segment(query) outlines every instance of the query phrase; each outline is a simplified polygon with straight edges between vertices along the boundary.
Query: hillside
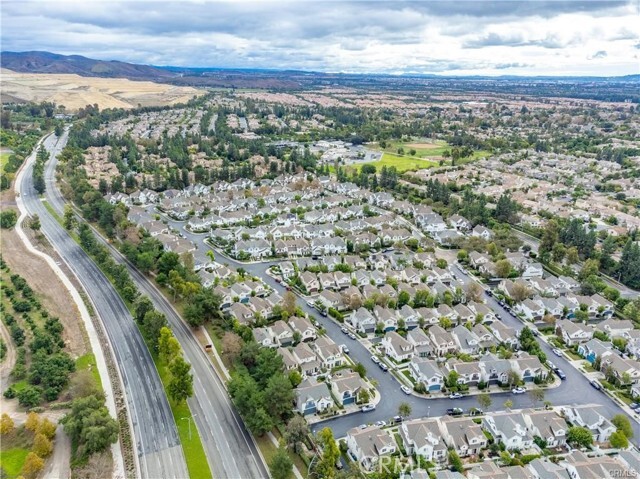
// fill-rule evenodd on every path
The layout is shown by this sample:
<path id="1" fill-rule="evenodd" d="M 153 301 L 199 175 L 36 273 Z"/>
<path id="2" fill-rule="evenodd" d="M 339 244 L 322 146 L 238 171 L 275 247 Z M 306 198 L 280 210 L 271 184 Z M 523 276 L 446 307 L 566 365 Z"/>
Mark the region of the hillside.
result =
<path id="1" fill-rule="evenodd" d="M 146 81 L 133 81 L 122 78 L 105 78 L 85 77 L 73 74 L 37 74 L 19 73 L 8 70 L 2 68 L 2 100 L 18 102 L 23 101 L 52 101 L 59 105 L 64 105 L 71 112 L 90 104 L 98 104 L 101 109 L 110 108 L 133 108 L 139 106 L 162 106 L 186 102 L 194 96 L 206 93 L 196 88 L 177 86 Z"/>
<path id="2" fill-rule="evenodd" d="M 29 52 L 2 52 L 0 56 L 0 67 L 23 73 L 75 74 L 88 77 L 97 77 L 120 78 L 155 80 L 170 79 L 178 76 L 177 73 L 147 65 L 140 65 L 117 61 L 105 61 L 92 59 L 77 55 L 67 56 L 48 52 L 36 51 Z"/>

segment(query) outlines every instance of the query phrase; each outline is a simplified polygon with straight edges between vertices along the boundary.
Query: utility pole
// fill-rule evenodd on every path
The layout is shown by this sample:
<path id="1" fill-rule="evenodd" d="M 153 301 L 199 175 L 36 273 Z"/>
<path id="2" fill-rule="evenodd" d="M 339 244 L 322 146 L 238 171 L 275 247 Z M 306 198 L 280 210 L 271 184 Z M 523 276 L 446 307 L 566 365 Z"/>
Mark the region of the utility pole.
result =
<path id="1" fill-rule="evenodd" d="M 198 416 L 197 415 L 197 414 L 195 415 L 190 416 L 192 417 L 182 417 L 181 420 L 187 420 L 188 422 L 188 428 L 189 440 L 190 442 L 192 437 L 191 432 L 191 420 Z"/>

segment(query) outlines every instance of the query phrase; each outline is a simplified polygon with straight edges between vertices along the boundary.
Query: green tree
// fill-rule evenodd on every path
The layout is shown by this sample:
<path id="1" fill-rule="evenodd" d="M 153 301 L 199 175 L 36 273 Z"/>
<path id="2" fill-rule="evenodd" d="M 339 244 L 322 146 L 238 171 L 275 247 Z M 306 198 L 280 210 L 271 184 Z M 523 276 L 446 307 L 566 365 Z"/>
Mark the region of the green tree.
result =
<path id="1" fill-rule="evenodd" d="M 406 402 L 401 402 L 398 407 L 398 413 L 401 417 L 405 418 L 410 416 L 412 411 L 412 408 L 410 404 Z"/>
<path id="2" fill-rule="evenodd" d="M 309 433 L 309 428 L 305 419 L 301 416 L 295 414 L 286 425 L 284 437 L 288 445 L 293 448 L 294 452 L 298 453 L 300 444 L 305 440 Z"/>
<path id="3" fill-rule="evenodd" d="M 134 318 L 141 324 L 147 312 L 151 311 L 155 308 L 152 302 L 147 296 L 140 296 L 135 302 L 133 306 L 134 312 Z"/>
<path id="4" fill-rule="evenodd" d="M 510 275 L 512 267 L 510 262 L 506 259 L 498 261 L 495 265 L 495 273 L 498 278 L 506 278 Z"/>
<path id="5" fill-rule="evenodd" d="M 39 389 L 30 385 L 28 385 L 18 392 L 16 396 L 20 405 L 26 408 L 32 408 L 40 404 L 41 398 L 41 393 Z"/>
<path id="6" fill-rule="evenodd" d="M 617 430 L 620 431 L 629 439 L 633 438 L 634 434 L 630 421 L 626 415 L 622 414 L 618 414 L 613 417 L 611 421 L 614 426 L 616 426 Z"/>
<path id="7" fill-rule="evenodd" d="M 158 341 L 158 350 L 162 363 L 168 364 L 181 353 L 180 345 L 176 338 L 173 335 L 172 331 L 167 327 L 160 328 L 160 335 Z"/>
<path id="8" fill-rule="evenodd" d="M 330 428 L 324 427 L 318 435 L 319 444 L 322 452 L 321 457 L 316 466 L 316 472 L 320 478 L 334 479 L 336 475 L 336 470 L 335 466 L 340 456 L 340 450 L 334 438 L 332 430 Z"/>
<path id="9" fill-rule="evenodd" d="M 464 471 L 464 466 L 461 459 L 455 450 L 451 449 L 448 454 L 448 461 L 451 468 L 454 471 L 461 473 Z"/>
<path id="10" fill-rule="evenodd" d="M 284 446 L 281 443 L 276 452 L 272 457 L 269 463 L 269 470 L 273 479 L 286 479 L 292 476 L 293 468 L 293 463 Z"/>
<path id="11" fill-rule="evenodd" d="M 566 437 L 567 443 L 580 447 L 587 447 L 591 446 L 593 442 L 593 438 L 591 432 L 587 428 L 579 426 L 574 426 L 569 428 Z"/>
<path id="12" fill-rule="evenodd" d="M 74 228 L 76 223 L 74 214 L 73 210 L 71 206 L 67 204 L 64 208 L 63 224 L 66 230 L 71 230 Z"/>
<path id="13" fill-rule="evenodd" d="M 11 209 L 6 209 L 0 213 L 0 228 L 5 229 L 9 229 L 14 227 L 17 221 L 17 215 L 15 210 Z"/>
<path id="14" fill-rule="evenodd" d="M 625 449 L 629 446 L 629 442 L 627 436 L 620 430 L 619 430 L 611 434 L 610 439 L 610 444 L 612 448 L 621 449 Z"/>
<path id="15" fill-rule="evenodd" d="M 103 450 L 118 440 L 118 424 L 109 414 L 107 409 L 104 405 L 104 400 L 95 396 L 89 396 L 73 401 L 70 412 L 61 420 L 65 430 L 77 447 L 78 457 L 84 457 Z"/>
<path id="16" fill-rule="evenodd" d="M 167 326 L 167 321 L 165 315 L 154 309 L 145 313 L 140 329 L 145 341 L 152 346 L 152 348 L 157 352 L 159 344 L 160 331 Z"/>
<path id="17" fill-rule="evenodd" d="M 169 366 L 169 370 L 171 374 L 171 378 L 167 387 L 169 397 L 178 404 L 187 399 L 193 395 L 193 375 L 190 373 L 191 365 L 185 361 L 181 355 L 179 355 L 172 360 Z"/>
<path id="18" fill-rule="evenodd" d="M 491 405 L 492 404 L 492 400 L 490 394 L 486 393 L 482 393 L 477 396 L 477 398 L 478 404 L 484 409 L 488 409 Z"/>

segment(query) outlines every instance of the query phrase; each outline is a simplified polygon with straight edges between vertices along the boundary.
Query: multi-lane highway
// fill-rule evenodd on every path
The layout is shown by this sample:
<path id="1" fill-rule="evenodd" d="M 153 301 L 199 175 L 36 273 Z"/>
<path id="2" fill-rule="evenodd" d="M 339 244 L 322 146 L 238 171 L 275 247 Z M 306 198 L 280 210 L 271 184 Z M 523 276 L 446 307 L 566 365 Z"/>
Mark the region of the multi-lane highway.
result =
<path id="1" fill-rule="evenodd" d="M 109 281 L 91 259 L 75 242 L 47 210 L 33 187 L 32 176 L 35 152 L 28 159 L 16 181 L 16 193 L 30 214 L 38 214 L 41 222 L 41 230 L 81 283 L 92 301 L 105 329 L 115 356 L 123 383 L 139 466 L 138 474 L 144 478 L 170 478 L 183 479 L 189 476 L 172 414 L 163 388 L 149 352 L 126 306 Z M 44 145 L 54 158 L 66 144 L 66 133 L 60 139 L 51 134 L 44 141 Z"/>
<path id="2" fill-rule="evenodd" d="M 268 477 L 268 473 L 251 435 L 246 429 L 243 422 L 233 407 L 222 382 L 189 328 L 182 320 L 169 302 L 147 277 L 143 275 L 122 256 L 119 251 L 106 241 L 96 232 L 96 236 L 108 247 L 116 261 L 125 265 L 140 291 L 151 299 L 157 309 L 166 315 L 174 333 L 181 345 L 186 359 L 191 364 L 194 377 L 194 395 L 188 402 L 195 423 L 199 431 L 213 476 L 217 478 L 244 479 Z M 45 172 L 47 188 L 45 195 L 52 206 L 60 215 L 64 211 L 65 201 L 55 183 L 55 172 L 56 160 L 53 154 Z"/>

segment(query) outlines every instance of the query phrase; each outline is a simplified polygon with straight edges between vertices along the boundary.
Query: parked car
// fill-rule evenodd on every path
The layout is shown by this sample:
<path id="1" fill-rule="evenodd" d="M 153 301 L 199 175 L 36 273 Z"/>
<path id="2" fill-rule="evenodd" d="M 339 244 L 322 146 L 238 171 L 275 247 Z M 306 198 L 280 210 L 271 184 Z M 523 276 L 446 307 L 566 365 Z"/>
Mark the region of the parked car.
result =
<path id="1" fill-rule="evenodd" d="M 321 310 L 323 311 L 320 311 L 321 316 L 326 317 L 327 317 L 328 314 L 326 310 Z"/>
<path id="2" fill-rule="evenodd" d="M 348 336 L 350 339 L 355 340 L 357 339 L 356 335 L 353 333 L 349 333 Z"/>
<path id="3" fill-rule="evenodd" d="M 517 388 L 513 388 L 511 392 L 513 393 L 511 394 L 524 394 L 526 391 L 527 390 L 523 387 L 515 387 Z"/>
<path id="4" fill-rule="evenodd" d="M 281 281 L 281 278 L 276 277 L 275 280 L 277 283 L 281 283 L 282 279 Z"/>
<path id="5" fill-rule="evenodd" d="M 405 385 L 403 385 L 402 384 L 401 389 L 404 393 L 408 395 L 412 393 L 412 389 Z"/>
<path id="6" fill-rule="evenodd" d="M 482 409 L 478 408 L 471 408 L 469 411 L 469 415 L 472 416 L 484 415 L 484 411 Z"/>
<path id="7" fill-rule="evenodd" d="M 367 428 L 369 426 L 366 424 L 362 424 L 357 427 L 362 430 Z"/>
<path id="8" fill-rule="evenodd" d="M 393 422 L 395 423 L 399 423 L 403 422 L 403 418 L 400 416 L 394 416 L 393 418 Z"/>
<path id="9" fill-rule="evenodd" d="M 595 380 L 591 380 L 590 382 L 591 386 L 597 390 L 601 390 L 602 388 L 602 387 L 599 382 Z"/>
<path id="10" fill-rule="evenodd" d="M 371 356 L 371 360 L 376 364 L 379 364 L 380 363 L 380 359 L 377 356 L 373 355 L 375 356 Z"/>
<path id="11" fill-rule="evenodd" d="M 547 359 L 546 364 L 550 369 L 555 371 L 557 368 L 554 363 L 548 360 Z"/>
<path id="12" fill-rule="evenodd" d="M 537 337 L 539 337 L 540 333 L 539 330 L 534 328 L 535 329 L 531 329 L 532 334 Z"/>
<path id="13" fill-rule="evenodd" d="M 451 416 L 459 416 L 463 414 L 465 412 L 460 408 L 451 408 L 447 409 L 447 414 Z"/>
<path id="14" fill-rule="evenodd" d="M 458 399 L 463 397 L 463 395 L 462 394 L 458 392 L 455 392 L 449 395 L 449 399 Z"/>
<path id="15" fill-rule="evenodd" d="M 387 372 L 389 368 L 388 367 L 387 365 L 381 362 L 378 364 L 380 368 L 381 369 L 385 372 Z"/>
<path id="16" fill-rule="evenodd" d="M 565 380 L 567 377 L 565 373 L 560 369 L 559 368 L 554 371 L 561 380 Z"/>
<path id="17" fill-rule="evenodd" d="M 383 427 L 387 424 L 386 423 L 384 420 L 380 420 L 376 422 L 375 421 L 375 425 L 379 427 Z"/>
<path id="18" fill-rule="evenodd" d="M 491 290 L 487 290 L 485 291 L 488 296 L 493 296 L 493 294 Z"/>
<path id="19" fill-rule="evenodd" d="M 343 327 L 341 328 L 341 332 L 345 334 L 349 334 L 349 332 L 347 328 Z"/>
<path id="20" fill-rule="evenodd" d="M 313 301 L 309 300 L 306 302 L 308 306 L 313 308 L 314 306 L 315 308 L 315 303 Z"/>
<path id="21" fill-rule="evenodd" d="M 563 354 L 561 350 L 557 348 L 554 348 L 552 351 L 554 354 L 560 357 L 562 357 Z"/>
<path id="22" fill-rule="evenodd" d="M 342 344 L 341 347 L 342 352 L 345 354 L 349 354 L 350 352 L 349 348 L 344 344 Z"/>
<path id="23" fill-rule="evenodd" d="M 373 404 L 367 404 L 361 407 L 361 412 L 369 412 L 374 410 L 375 409 L 375 405 Z"/>

